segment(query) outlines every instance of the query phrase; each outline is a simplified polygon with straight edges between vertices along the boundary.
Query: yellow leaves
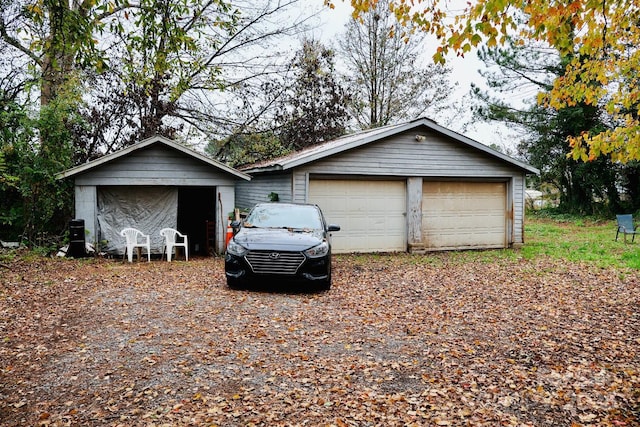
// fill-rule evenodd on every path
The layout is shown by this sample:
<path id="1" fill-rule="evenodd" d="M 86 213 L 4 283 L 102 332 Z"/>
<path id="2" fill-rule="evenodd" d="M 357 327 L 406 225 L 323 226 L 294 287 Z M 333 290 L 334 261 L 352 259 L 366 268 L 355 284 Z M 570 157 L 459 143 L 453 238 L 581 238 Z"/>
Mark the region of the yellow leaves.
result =
<path id="1" fill-rule="evenodd" d="M 630 111 L 637 111 L 640 100 L 640 91 L 637 75 L 640 64 L 640 51 L 628 48 L 640 45 L 640 28 L 637 24 L 637 5 L 626 2 L 606 2 L 602 0 L 574 0 L 566 2 L 550 2 L 546 0 L 530 0 L 523 2 L 508 0 L 480 0 L 468 3 L 464 10 L 450 20 L 438 7 L 444 0 L 392 0 L 390 6 L 401 25 L 414 25 L 424 32 L 434 34 L 441 43 L 433 56 L 434 63 L 444 63 L 451 50 L 461 57 L 484 42 L 487 47 L 494 47 L 503 43 L 510 34 L 546 43 L 564 55 L 573 56 L 574 60 L 566 68 L 565 76 L 556 80 L 550 94 L 540 94 L 538 100 L 543 105 L 557 109 L 584 104 L 604 107 L 611 117 L 609 122 L 626 127 L 626 120 L 620 115 Z M 574 159 L 591 160 L 601 155 L 609 155 L 620 161 L 640 158 L 636 145 L 637 136 L 632 128 L 608 131 L 599 137 L 581 135 L 570 140 L 574 150 L 571 155 Z M 376 0 L 351 0 L 354 17 L 373 8 Z M 523 25 L 518 25 L 516 18 L 527 17 Z M 331 5 L 331 0 L 326 0 L 326 4 Z"/>
<path id="2" fill-rule="evenodd" d="M 352 15 L 354 19 L 358 19 L 362 13 L 364 13 L 370 10 L 374 9 L 377 2 L 377 0 L 351 0 L 351 4 L 353 9 Z"/>
<path id="3" fill-rule="evenodd" d="M 40 4 L 36 3 L 35 4 L 31 4 L 26 6 L 25 9 L 28 13 L 33 14 L 31 15 L 42 17 L 44 14 L 43 10 Z"/>
<path id="4" fill-rule="evenodd" d="M 603 155 L 610 156 L 613 161 L 625 163 L 631 160 L 640 159 L 640 122 L 632 115 L 628 114 L 623 117 L 623 123 L 617 128 L 605 131 L 595 135 L 584 134 L 568 139 L 573 150 L 567 155 L 576 160 L 591 161 Z"/>
<path id="5" fill-rule="evenodd" d="M 478 45 L 482 41 L 482 37 L 478 34 L 474 34 L 471 38 L 471 43 L 474 47 Z"/>

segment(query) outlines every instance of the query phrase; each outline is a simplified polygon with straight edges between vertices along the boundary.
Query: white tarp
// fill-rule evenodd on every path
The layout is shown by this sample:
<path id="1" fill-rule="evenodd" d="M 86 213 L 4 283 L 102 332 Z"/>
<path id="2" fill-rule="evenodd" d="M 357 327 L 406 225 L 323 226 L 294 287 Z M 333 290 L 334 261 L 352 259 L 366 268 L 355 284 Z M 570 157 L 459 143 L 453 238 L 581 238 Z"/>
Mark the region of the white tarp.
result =
<path id="1" fill-rule="evenodd" d="M 102 251 L 122 255 L 125 248 L 125 238 L 120 235 L 121 230 L 128 227 L 133 227 L 150 236 L 151 240 L 151 252 L 159 254 L 162 250 L 163 240 L 159 233 L 161 229 L 166 227 L 177 228 L 178 196 L 178 189 L 174 187 L 124 186 L 98 187 L 98 233 Z"/>

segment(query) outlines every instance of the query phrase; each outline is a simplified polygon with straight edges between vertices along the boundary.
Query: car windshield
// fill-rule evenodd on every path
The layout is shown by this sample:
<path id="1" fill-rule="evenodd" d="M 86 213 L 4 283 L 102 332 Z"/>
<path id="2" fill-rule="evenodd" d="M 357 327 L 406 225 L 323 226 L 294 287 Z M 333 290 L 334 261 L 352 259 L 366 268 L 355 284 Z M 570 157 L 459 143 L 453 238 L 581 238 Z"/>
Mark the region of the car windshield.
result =
<path id="1" fill-rule="evenodd" d="M 300 229 L 322 229 L 322 221 L 318 210 L 315 206 L 307 205 L 288 205 L 271 204 L 267 205 L 259 205 L 254 208 L 246 219 L 244 223 L 245 227 L 275 228 Z"/>

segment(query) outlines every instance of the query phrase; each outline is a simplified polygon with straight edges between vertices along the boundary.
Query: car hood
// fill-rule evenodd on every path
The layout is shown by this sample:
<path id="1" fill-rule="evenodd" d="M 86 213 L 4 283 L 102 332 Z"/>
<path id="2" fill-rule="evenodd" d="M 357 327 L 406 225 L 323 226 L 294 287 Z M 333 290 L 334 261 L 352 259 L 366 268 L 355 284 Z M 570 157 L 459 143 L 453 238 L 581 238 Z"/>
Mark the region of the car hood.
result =
<path id="1" fill-rule="evenodd" d="M 289 229 L 261 228 L 241 228 L 239 232 L 233 238 L 237 243 L 250 250 L 300 251 L 305 250 L 321 243 L 324 239 L 324 234 L 322 230 L 300 231 L 293 231 Z"/>

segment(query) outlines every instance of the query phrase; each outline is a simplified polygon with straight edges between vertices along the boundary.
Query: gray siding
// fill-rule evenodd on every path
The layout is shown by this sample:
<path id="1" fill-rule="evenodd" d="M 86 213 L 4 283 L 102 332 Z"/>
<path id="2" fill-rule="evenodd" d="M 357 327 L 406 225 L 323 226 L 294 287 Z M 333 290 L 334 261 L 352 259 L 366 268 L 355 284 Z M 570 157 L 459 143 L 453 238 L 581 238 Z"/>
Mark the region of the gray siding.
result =
<path id="1" fill-rule="evenodd" d="M 96 186 L 85 186 L 75 185 L 75 218 L 85 220 L 85 228 L 88 232 L 85 238 L 87 242 L 93 244 L 97 243 L 97 194 L 97 190 Z"/>
<path id="2" fill-rule="evenodd" d="M 511 177 L 514 173 L 514 168 L 505 162 L 484 153 L 472 149 L 461 143 L 433 133 L 427 135 L 425 140 L 418 142 L 415 138 L 415 132 L 397 135 L 392 138 L 371 143 L 363 147 L 336 155 L 304 166 L 304 171 L 308 173 L 362 175 L 442 177 L 505 177 Z"/>
<path id="3" fill-rule="evenodd" d="M 265 201 L 271 191 L 278 192 L 282 201 L 308 202 L 309 180 L 315 177 L 323 178 L 332 177 L 360 179 L 394 177 L 405 178 L 414 185 L 408 185 L 408 191 L 415 187 L 415 192 L 410 198 L 421 198 L 421 183 L 423 179 L 436 180 L 467 180 L 488 181 L 497 180 L 507 182 L 507 211 L 508 223 L 506 232 L 509 245 L 519 245 L 523 243 L 525 171 L 501 159 L 475 149 L 448 137 L 431 131 L 425 132 L 421 130 L 424 140 L 416 141 L 416 131 L 407 132 L 382 140 L 369 143 L 363 146 L 296 167 L 275 177 L 272 173 L 254 174 L 251 182 L 243 182 L 236 185 L 237 206 L 247 207 L 259 201 Z M 411 218 L 419 216 L 417 211 L 410 215 L 407 231 L 416 244 L 420 238 L 420 224 Z M 415 199 L 408 208 L 420 206 L 421 200 Z M 288 188 L 290 192 L 285 193 L 283 187 Z"/>
<path id="4" fill-rule="evenodd" d="M 236 207 L 242 209 L 247 210 L 254 206 L 256 203 L 269 201 L 269 194 L 273 192 L 278 194 L 280 202 L 292 202 L 291 176 L 288 172 L 287 174 L 267 175 L 254 176 L 251 181 L 236 181 Z"/>
<path id="5" fill-rule="evenodd" d="M 227 173 L 213 168 L 207 164 L 182 153 L 159 145 L 156 145 L 136 151 L 129 155 L 105 164 L 100 167 L 78 175 L 75 181 L 77 185 L 135 185 L 192 186 L 205 186 L 234 185 L 235 180 Z"/>
<path id="6" fill-rule="evenodd" d="M 293 201 L 297 203 L 304 203 L 308 202 L 309 175 L 305 168 L 300 168 L 293 173 Z"/>
<path id="7" fill-rule="evenodd" d="M 526 178 L 524 174 L 514 175 L 513 184 L 513 208 L 514 212 L 513 225 L 514 228 L 513 233 L 513 244 L 520 245 L 524 243 L 524 232 L 525 192 Z"/>

